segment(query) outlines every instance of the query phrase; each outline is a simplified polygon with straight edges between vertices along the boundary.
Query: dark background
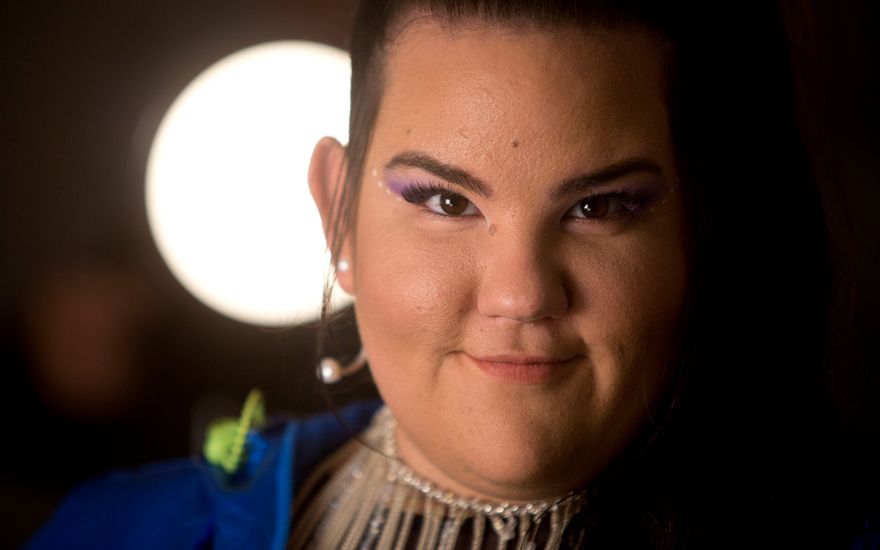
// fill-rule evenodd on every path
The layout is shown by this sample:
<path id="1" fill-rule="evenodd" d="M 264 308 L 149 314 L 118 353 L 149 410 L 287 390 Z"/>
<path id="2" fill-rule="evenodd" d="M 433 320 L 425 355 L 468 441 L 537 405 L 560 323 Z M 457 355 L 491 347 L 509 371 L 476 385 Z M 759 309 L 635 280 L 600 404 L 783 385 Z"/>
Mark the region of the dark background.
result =
<path id="1" fill-rule="evenodd" d="M 0 106 L 0 389 L 4 425 L 0 470 L 0 547 L 16 546 L 43 521 L 72 484 L 108 469 L 183 455 L 197 450 L 205 422 L 218 414 L 234 414 L 249 388 L 259 386 L 267 392 L 270 411 L 307 412 L 326 408 L 312 381 L 315 329 L 264 330 L 226 319 L 199 303 L 178 284 L 160 258 L 149 233 L 144 206 L 143 176 L 150 142 L 163 114 L 180 91 L 201 71 L 228 54 L 253 44 L 284 39 L 311 40 L 345 48 L 351 4 L 348 0 L 117 2 L 8 3 L 0 11 L 0 49 L 3 67 Z M 880 183 L 877 173 L 880 127 L 877 13 L 869 1 L 827 2 L 781 2 L 789 35 L 803 129 L 827 208 L 838 291 L 829 385 L 845 433 L 864 456 L 877 456 L 878 389 L 876 342 L 880 325 Z M 770 210 L 781 205 L 763 205 L 745 189 L 741 199 Z M 367 394 L 362 386 L 337 402 Z"/>

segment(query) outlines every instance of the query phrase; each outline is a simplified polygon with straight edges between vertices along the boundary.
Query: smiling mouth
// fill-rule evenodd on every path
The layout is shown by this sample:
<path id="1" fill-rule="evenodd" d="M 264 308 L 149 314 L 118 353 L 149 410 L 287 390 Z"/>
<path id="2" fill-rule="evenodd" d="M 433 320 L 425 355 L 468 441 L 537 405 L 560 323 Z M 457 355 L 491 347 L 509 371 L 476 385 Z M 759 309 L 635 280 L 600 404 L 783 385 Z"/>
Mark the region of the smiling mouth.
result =
<path id="1" fill-rule="evenodd" d="M 537 384 L 545 381 L 564 370 L 575 361 L 578 357 L 563 358 L 523 355 L 497 355 L 476 357 L 466 354 L 469 359 L 482 371 L 491 377 L 505 382 L 517 384 Z"/>

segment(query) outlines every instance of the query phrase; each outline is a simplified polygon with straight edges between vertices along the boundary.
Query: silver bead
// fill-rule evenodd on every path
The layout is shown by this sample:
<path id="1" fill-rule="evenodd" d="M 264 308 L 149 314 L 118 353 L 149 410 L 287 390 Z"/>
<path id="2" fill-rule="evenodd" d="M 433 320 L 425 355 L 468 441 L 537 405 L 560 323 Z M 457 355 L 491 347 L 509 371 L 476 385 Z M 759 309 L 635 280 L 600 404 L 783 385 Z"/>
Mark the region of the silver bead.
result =
<path id="1" fill-rule="evenodd" d="M 326 357 L 320 361 L 320 379 L 326 384 L 332 384 L 341 381 L 341 366 L 339 362 L 332 358 Z"/>

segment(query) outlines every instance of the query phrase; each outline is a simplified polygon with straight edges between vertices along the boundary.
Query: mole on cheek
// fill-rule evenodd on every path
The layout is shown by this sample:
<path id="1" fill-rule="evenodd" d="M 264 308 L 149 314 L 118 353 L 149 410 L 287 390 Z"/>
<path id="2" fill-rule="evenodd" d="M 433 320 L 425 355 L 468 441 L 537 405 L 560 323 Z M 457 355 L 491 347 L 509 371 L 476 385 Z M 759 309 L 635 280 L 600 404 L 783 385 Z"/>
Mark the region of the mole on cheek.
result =
<path id="1" fill-rule="evenodd" d="M 514 148 L 518 148 L 519 144 L 519 141 L 516 139 L 515 139 L 511 142 L 511 146 Z"/>

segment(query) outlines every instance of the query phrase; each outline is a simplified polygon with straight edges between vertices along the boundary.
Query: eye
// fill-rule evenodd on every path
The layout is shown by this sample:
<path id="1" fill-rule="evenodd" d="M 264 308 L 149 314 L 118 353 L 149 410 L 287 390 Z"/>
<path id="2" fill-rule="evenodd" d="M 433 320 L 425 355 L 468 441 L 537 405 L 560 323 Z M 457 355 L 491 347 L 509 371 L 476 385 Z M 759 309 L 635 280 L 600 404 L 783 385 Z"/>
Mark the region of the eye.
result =
<path id="1" fill-rule="evenodd" d="M 434 213 L 452 216 L 472 215 L 477 213 L 477 209 L 469 200 L 458 194 L 447 192 L 441 192 L 433 195 L 424 203 L 426 207 Z"/>
<path id="2" fill-rule="evenodd" d="M 478 210 L 472 202 L 463 196 L 436 185 L 415 184 L 402 190 L 401 197 L 409 203 L 420 205 L 427 211 L 441 216 L 452 217 L 470 216 L 479 214 Z"/>
<path id="3" fill-rule="evenodd" d="M 582 199 L 566 213 L 567 217 L 593 220 L 612 219 L 630 215 L 635 215 L 639 213 L 650 199 L 637 193 L 619 192 L 593 195 Z"/>
<path id="4" fill-rule="evenodd" d="M 576 211 L 575 217 L 594 218 L 602 218 L 606 216 L 611 208 L 611 202 L 608 195 L 600 195 L 582 199 L 576 207 L 571 210 Z"/>

